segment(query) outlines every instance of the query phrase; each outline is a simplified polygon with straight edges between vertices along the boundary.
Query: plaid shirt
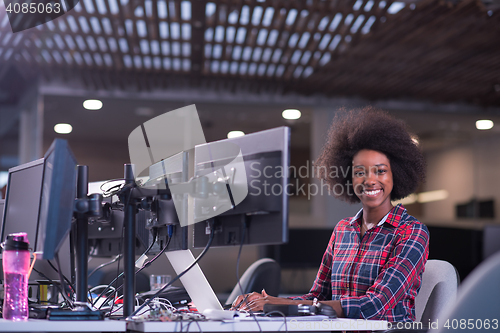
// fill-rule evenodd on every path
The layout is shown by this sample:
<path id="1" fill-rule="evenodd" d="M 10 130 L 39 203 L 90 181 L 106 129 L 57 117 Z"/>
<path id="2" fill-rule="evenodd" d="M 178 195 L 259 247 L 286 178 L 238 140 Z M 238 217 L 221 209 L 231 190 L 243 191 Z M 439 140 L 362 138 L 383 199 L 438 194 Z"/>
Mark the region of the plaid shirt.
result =
<path id="1" fill-rule="evenodd" d="M 362 210 L 354 217 L 342 220 L 335 227 L 312 288 L 309 293 L 296 299 L 340 300 L 345 316 L 351 318 L 387 320 L 393 322 L 415 320 L 415 298 L 420 288 L 421 278 L 428 255 L 428 246 L 429 234 L 426 226 L 408 214 L 403 206 L 397 205 L 373 228 L 365 232 L 364 236 L 360 240 L 360 230 Z"/>

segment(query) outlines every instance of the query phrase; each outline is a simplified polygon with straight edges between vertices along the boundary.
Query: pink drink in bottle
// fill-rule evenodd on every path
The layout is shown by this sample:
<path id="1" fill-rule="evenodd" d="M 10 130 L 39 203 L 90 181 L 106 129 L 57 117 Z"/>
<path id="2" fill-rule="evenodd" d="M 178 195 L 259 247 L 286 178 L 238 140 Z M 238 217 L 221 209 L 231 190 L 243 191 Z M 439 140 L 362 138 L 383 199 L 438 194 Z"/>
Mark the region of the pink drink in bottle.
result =
<path id="1" fill-rule="evenodd" d="M 29 316 L 28 301 L 28 282 L 30 267 L 30 259 L 29 244 L 26 233 L 18 233 L 8 235 L 3 247 L 4 294 L 3 317 L 5 319 L 17 321 L 27 320 Z"/>

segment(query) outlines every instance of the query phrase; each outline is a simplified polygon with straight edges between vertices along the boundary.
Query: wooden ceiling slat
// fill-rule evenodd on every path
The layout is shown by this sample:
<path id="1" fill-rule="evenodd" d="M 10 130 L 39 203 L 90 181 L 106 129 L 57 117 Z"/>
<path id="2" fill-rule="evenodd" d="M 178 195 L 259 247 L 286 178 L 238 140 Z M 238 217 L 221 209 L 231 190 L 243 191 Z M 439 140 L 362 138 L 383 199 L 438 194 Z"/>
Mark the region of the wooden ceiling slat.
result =
<path id="1" fill-rule="evenodd" d="M 269 28 L 268 35 L 264 45 L 269 45 L 269 38 L 271 31 L 276 30 L 277 32 L 276 43 L 272 46 L 270 46 L 270 52 L 271 56 L 267 64 L 266 72 L 266 76 L 269 77 L 274 78 L 276 74 L 277 69 L 280 63 L 274 63 L 273 58 L 274 53 L 275 54 L 276 50 L 280 48 L 278 40 L 279 41 L 286 27 L 286 18 L 288 14 L 291 7 L 286 8 L 283 6 L 279 6 L 281 7 L 276 7 L 274 12 L 272 22 Z M 268 72 L 270 64 L 274 65 L 274 70 L 270 76 Z M 281 12 L 282 8 L 285 12 L 283 15 Z"/>
<path id="2" fill-rule="evenodd" d="M 111 12 L 111 8 L 108 1 L 103 1 L 106 7 L 106 10 L 108 14 L 107 16 L 109 20 L 111 26 L 112 36 L 116 42 L 117 50 L 119 50 L 119 41 L 120 37 L 117 31 L 118 27 L 113 24 L 115 21 L 115 17 Z M 122 56 L 121 52 L 111 52 L 109 41 L 109 36 L 106 40 L 109 52 L 111 54 L 113 61 L 113 68 L 118 71 L 122 70 L 125 66 L 123 62 Z M 117 15 L 121 15 L 120 13 Z"/>
<path id="3" fill-rule="evenodd" d="M 233 2 L 233 10 L 237 11 L 237 15 L 236 24 L 234 25 L 235 33 L 232 49 L 232 51 L 228 58 L 229 66 L 229 71 L 231 74 L 231 65 L 232 63 L 236 63 L 236 74 L 234 75 L 230 74 L 232 77 L 237 76 L 240 70 L 240 67 L 242 58 L 242 54 L 240 54 L 240 58 L 237 60 L 233 59 L 233 55 L 234 49 L 237 44 L 236 37 L 239 29 L 242 27 L 241 22 L 242 9 L 243 5 L 243 0 L 237 0 Z M 233 85 L 230 91 L 235 92 L 237 88 L 237 85 Z M 244 44 L 240 45 L 243 51 L 244 45 Z"/>
<path id="4" fill-rule="evenodd" d="M 263 92 L 337 95 L 370 98 L 415 98 L 439 101 L 460 101 L 500 105 L 500 97 L 493 87 L 500 82 L 500 44 L 496 43 L 500 32 L 500 13 L 487 11 L 493 8 L 491 3 L 484 4 L 475 0 L 459 0 L 454 3 L 442 3 L 437 0 L 423 0 L 410 7 L 414 0 L 402 0 L 407 6 L 394 15 L 387 11 L 393 1 L 387 1 L 381 9 L 379 0 L 374 0 L 372 8 L 366 7 L 369 0 L 362 0 L 354 10 L 355 0 L 322 1 L 270 0 L 261 3 L 254 0 L 209 0 L 217 5 L 215 12 L 210 18 L 205 16 L 205 6 L 208 1 L 191 0 L 191 20 L 185 20 L 182 15 L 182 0 L 165 0 L 168 16 L 159 18 L 159 1 L 152 1 L 152 14 L 143 0 L 129 0 L 128 5 L 118 7 L 118 12 L 112 14 L 109 2 L 104 0 L 106 13 L 98 11 L 98 0 L 91 0 L 81 4 L 79 8 L 58 19 L 68 27 L 64 32 L 57 21 L 22 32 L 22 41 L 17 44 L 8 24 L 0 29 L 0 58 L 4 64 L 13 64 L 31 72 L 42 71 L 42 75 L 48 79 L 83 75 L 85 84 L 90 87 L 151 90 L 182 86 L 213 87 L 220 90 L 236 92 L 246 91 Z M 236 29 L 245 28 L 248 34 L 244 41 L 228 40 L 227 31 L 229 27 Z M 205 29 L 215 29 L 220 25 L 224 31 L 222 40 L 205 41 Z M 330 35 L 330 45 L 335 35 L 341 36 L 342 40 L 333 51 L 328 46 L 321 50 L 319 46 L 326 33 Z M 188 59 L 192 65 L 189 72 L 173 66 L 167 71 L 162 64 L 164 59 L 176 64 Z M 172 50 L 173 43 L 179 43 L 180 53 L 163 55 L 162 42 L 168 42 Z M 249 48 L 250 58 L 233 59 L 234 47 Z M 120 37 L 127 41 L 130 50 L 122 52 L 121 48 L 111 52 L 113 38 L 119 46 Z M 312 74 L 308 78 L 294 75 L 298 67 L 312 69 Z M 182 33 L 182 23 L 191 24 L 191 40 L 187 40 Z M 242 9 L 246 5 L 249 10 L 249 24 L 241 25 Z M 294 23 L 286 25 L 286 18 L 292 9 L 299 11 Z M 273 7 L 274 11 L 271 24 L 264 24 L 266 9 Z M 137 25 L 138 20 L 145 21 L 147 34 L 138 34 Z M 342 19 L 333 31 L 329 29 L 337 13 L 342 13 Z M 91 18 L 99 19 L 98 27 L 107 33 L 95 34 Z M 172 36 L 172 24 L 179 24 L 181 32 L 179 38 Z M 258 23 L 251 19 L 258 6 L 263 10 Z M 72 32 L 68 20 L 70 16 L 75 18 L 78 31 Z M 270 33 L 274 29 L 278 34 L 277 42 L 270 46 Z M 371 17 L 376 18 L 368 33 L 362 29 Z M 191 53 L 189 57 L 182 50 L 183 43 L 191 43 Z M 168 37 L 161 38 L 160 23 L 166 24 Z M 79 16 L 88 21 L 89 31 L 85 34 Z M 237 21 L 229 23 L 228 17 L 233 10 L 237 11 Z M 220 45 L 222 56 L 215 58 L 213 45 Z M 310 33 L 308 43 L 299 43 L 304 32 Z M 266 38 L 256 41 L 262 28 L 268 32 Z M 130 56 L 132 63 L 131 68 L 125 67 L 124 56 Z M 212 45 L 212 54 L 205 56 L 204 45 Z M 329 23 L 324 30 L 318 28 L 325 16 Z M 155 54 L 151 45 L 156 42 L 160 45 L 159 54 Z M 77 52 L 84 58 L 79 66 L 74 59 Z M 131 31 L 124 29 L 127 18 L 133 23 Z M 81 37 L 85 51 L 80 49 L 76 40 L 77 35 Z M 136 18 L 135 9 L 139 7 L 145 14 Z M 152 61 L 150 70 L 145 67 L 146 56 Z M 278 65 L 285 69 L 284 75 L 277 76 Z M 111 34 L 107 29 L 104 19 L 108 19 L 112 27 Z M 149 51 L 142 52 L 140 45 L 147 42 Z M 329 63 L 320 62 L 321 57 L 330 55 Z M 218 68 L 211 72 L 212 61 L 218 61 Z M 237 63 L 237 72 L 232 75 L 230 66 Z M 252 76 L 249 71 L 249 65 L 258 66 Z M 281 59 L 273 58 L 274 52 L 282 51 Z M 68 53 L 74 58 L 72 64 L 65 61 Z M 161 68 L 154 68 L 155 60 L 161 59 Z M 295 45 L 289 43 L 296 36 L 300 36 Z M 61 63 L 56 62 L 57 53 L 64 59 Z M 309 13 L 302 19 L 300 13 L 306 9 Z M 300 52 L 301 57 L 292 59 L 294 52 Z M 346 18 L 350 13 L 354 18 L 347 24 Z M 91 52 L 92 39 L 98 48 Z M 310 57 L 305 62 L 304 52 L 310 52 Z M 96 8 L 90 14 L 87 4 Z M 241 75 L 242 66 L 247 66 L 247 71 Z M 135 55 L 141 58 L 136 67 Z M 73 38 L 76 46 L 66 39 Z M 49 64 L 41 55 L 51 59 Z M 29 52 L 28 61 L 23 52 Z M 221 18 L 222 6 L 226 11 Z M 95 61 L 101 56 L 103 63 Z M 6 15 L 0 12 L 0 20 Z M 350 42 L 346 42 L 346 36 L 350 36 Z"/>

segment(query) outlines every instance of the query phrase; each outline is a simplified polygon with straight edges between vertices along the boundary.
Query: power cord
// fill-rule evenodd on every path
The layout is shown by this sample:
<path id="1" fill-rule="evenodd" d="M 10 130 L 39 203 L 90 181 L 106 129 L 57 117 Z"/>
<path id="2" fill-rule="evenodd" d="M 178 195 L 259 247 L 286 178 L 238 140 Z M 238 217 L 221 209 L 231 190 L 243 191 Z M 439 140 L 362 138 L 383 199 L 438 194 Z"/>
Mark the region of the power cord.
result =
<path id="1" fill-rule="evenodd" d="M 110 261 L 102 264 L 95 268 L 92 272 L 88 274 L 88 278 L 89 278 L 99 270 L 116 262 L 122 255 L 123 254 L 119 254 L 116 256 Z"/>
<path id="2" fill-rule="evenodd" d="M 64 279 L 68 284 L 74 295 L 75 292 L 75 288 L 74 287 L 69 280 L 63 273 L 62 275 Z M 50 260 L 47 260 L 47 261 L 53 270 L 58 274 L 59 274 L 59 270 L 52 264 Z"/>
<path id="3" fill-rule="evenodd" d="M 66 288 L 60 265 L 58 253 L 55 254 L 55 259 L 58 270 L 59 277 L 60 279 L 61 293 L 63 297 L 67 303 L 69 307 L 73 309 L 74 307 L 74 305 L 72 301 L 68 296 L 66 293 Z"/>
<path id="4" fill-rule="evenodd" d="M 270 316 L 274 314 L 277 314 L 283 317 L 285 328 L 285 332 L 288 332 L 288 330 L 286 316 L 283 312 L 279 311 L 273 311 L 266 313 L 265 316 Z"/>
<path id="5" fill-rule="evenodd" d="M 149 267 L 159 256 L 165 252 L 169 245 L 171 241 L 173 233 L 173 226 L 169 225 L 169 230 L 168 232 L 169 238 L 164 248 L 152 259 L 144 264 L 143 264 L 141 268 L 134 273 L 137 274 L 141 271 L 147 267 Z M 120 286 L 115 289 L 113 293 L 106 297 L 111 297 L 113 296 L 123 288 L 123 284 L 120 285 Z M 124 274 L 122 271 L 110 284 L 110 285 L 117 281 Z M 151 249 L 154 243 L 152 243 L 146 251 L 145 251 L 143 255 L 146 255 Z M 99 308 L 100 310 L 104 304 L 109 303 L 107 302 L 103 302 Z"/>

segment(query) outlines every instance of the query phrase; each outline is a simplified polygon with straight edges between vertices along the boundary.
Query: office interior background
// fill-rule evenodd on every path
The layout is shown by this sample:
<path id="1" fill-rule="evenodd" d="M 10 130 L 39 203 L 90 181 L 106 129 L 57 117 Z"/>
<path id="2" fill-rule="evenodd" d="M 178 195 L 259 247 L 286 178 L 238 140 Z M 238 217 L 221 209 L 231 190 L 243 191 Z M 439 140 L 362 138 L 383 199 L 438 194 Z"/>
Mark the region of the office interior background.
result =
<path id="1" fill-rule="evenodd" d="M 54 138 L 67 139 L 79 163 L 90 167 L 90 182 L 123 177 L 123 164 L 129 163 L 127 138 L 131 131 L 153 117 L 190 104 L 196 105 L 207 142 L 223 139 L 233 130 L 250 133 L 281 126 L 291 127 L 291 166 L 304 172 L 297 180 L 306 190 L 290 197 L 289 225 L 291 229 L 312 229 L 328 237 L 339 219 L 354 215 L 360 207 L 335 200 L 325 192 L 313 195 L 311 166 L 324 143 L 329 125 L 338 110 L 372 106 L 383 109 L 404 120 L 417 135 L 428 164 L 427 180 L 415 194 L 405 200 L 405 208 L 431 229 L 430 258 L 447 260 L 456 266 L 463 278 L 487 256 L 498 249 L 500 200 L 500 48 L 500 4 L 494 0 L 471 1 L 396 1 L 360 0 L 354 1 L 290 0 L 187 1 L 175 0 L 82 0 L 68 13 L 45 24 L 12 34 L 4 3 L 0 3 L 0 188 L 5 186 L 8 168 L 42 157 Z M 301 239 L 300 246 L 282 260 L 282 293 L 303 293 L 311 286 L 321 258 L 311 257 L 310 262 L 293 262 L 293 258 L 307 252 L 318 239 Z M 230 292 L 236 282 L 236 260 L 238 247 L 228 249 L 211 249 L 200 264 L 216 293 Z M 261 247 L 247 246 L 243 251 L 240 273 L 265 252 Z M 151 274 L 174 274 L 165 257 L 146 271 Z M 99 110 L 87 110 L 82 106 L 86 99 L 99 99 L 103 105 Z M 281 116 L 284 109 L 301 110 L 300 119 L 286 120 Z M 71 124 L 72 133 L 58 135 L 53 128 L 58 123 Z M 476 127 L 477 120 L 491 120 L 494 126 L 484 131 Z M 88 265 L 92 268 L 107 260 L 94 258 Z"/>

